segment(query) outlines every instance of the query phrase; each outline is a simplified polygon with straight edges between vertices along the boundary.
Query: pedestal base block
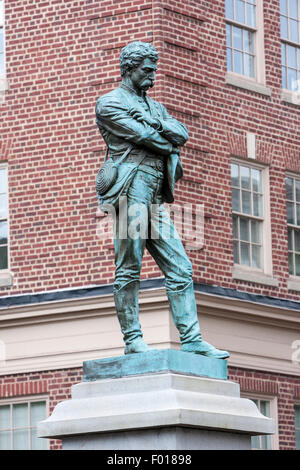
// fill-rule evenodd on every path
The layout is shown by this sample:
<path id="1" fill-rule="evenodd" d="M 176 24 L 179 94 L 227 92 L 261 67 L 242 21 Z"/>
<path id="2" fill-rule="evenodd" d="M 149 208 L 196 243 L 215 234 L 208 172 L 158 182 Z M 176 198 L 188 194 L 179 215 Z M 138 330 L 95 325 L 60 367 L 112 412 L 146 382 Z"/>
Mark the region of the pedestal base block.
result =
<path id="1" fill-rule="evenodd" d="M 177 351 L 165 350 L 122 357 L 91 361 L 84 365 L 84 377 L 86 381 L 72 387 L 72 399 L 58 404 L 49 418 L 38 425 L 38 436 L 63 439 L 63 449 L 101 449 L 105 450 L 152 449 L 166 450 L 217 449 L 249 449 L 252 435 L 270 434 L 274 433 L 274 424 L 272 420 L 263 416 L 252 401 L 240 397 L 239 385 L 224 379 L 227 375 L 226 361 L 207 358 Z M 221 378 L 212 378 L 214 374 Z M 138 375 L 132 375 L 135 370 Z M 215 361 L 217 366 L 214 371 Z"/>

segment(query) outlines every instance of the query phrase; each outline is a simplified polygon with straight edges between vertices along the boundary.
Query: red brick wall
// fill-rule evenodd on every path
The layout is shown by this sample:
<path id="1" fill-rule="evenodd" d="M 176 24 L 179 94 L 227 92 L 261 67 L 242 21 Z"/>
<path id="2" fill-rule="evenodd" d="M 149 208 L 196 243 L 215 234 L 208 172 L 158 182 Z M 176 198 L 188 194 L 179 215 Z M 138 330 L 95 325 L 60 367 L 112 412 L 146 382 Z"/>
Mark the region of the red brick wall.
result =
<path id="1" fill-rule="evenodd" d="M 295 450 L 294 409 L 295 400 L 300 400 L 300 385 L 297 379 L 287 376 L 233 368 L 229 368 L 229 372 L 228 376 L 229 380 L 236 382 L 240 384 L 241 392 L 247 395 L 255 394 L 277 397 L 278 409 L 278 421 L 279 445 L 281 450 Z M 13 398 L 23 396 L 27 398 L 36 395 L 44 395 L 49 400 L 49 413 L 51 414 L 57 403 L 71 398 L 71 386 L 82 381 L 82 372 L 81 368 L 56 371 L 49 371 L 14 375 L 0 377 L 0 401 L 5 398 Z M 50 448 L 56 450 L 61 448 L 61 441 L 57 440 L 50 440 Z"/>
<path id="2" fill-rule="evenodd" d="M 70 0 L 63 2 L 53 1 L 6 1 L 7 26 L 6 31 L 7 72 L 9 85 L 4 104 L 0 105 L 0 159 L 9 162 L 11 270 L 16 274 L 13 288 L 1 289 L 2 295 L 113 282 L 113 252 L 111 244 L 98 240 L 96 233 L 96 200 L 94 188 L 95 173 L 103 157 L 104 146 L 95 124 L 94 108 L 96 97 L 116 87 L 119 79 L 118 58 L 122 46 L 134 39 L 153 41 L 160 54 L 160 66 L 153 96 L 166 104 L 170 112 L 188 126 L 190 138 L 182 155 L 185 175 L 176 190 L 176 202 L 200 202 L 205 204 L 205 245 L 203 250 L 190 252 L 196 280 L 273 296 L 299 300 L 299 294 L 287 290 L 288 266 L 284 180 L 286 169 L 300 171 L 299 146 L 299 107 L 282 103 L 280 96 L 281 89 L 279 19 L 278 0 L 265 1 L 265 34 L 266 80 L 272 91 L 272 98 L 225 85 L 226 63 L 224 0 L 208 1 L 145 0 L 127 1 Z M 267 287 L 232 279 L 231 269 L 233 264 L 230 187 L 230 155 L 246 156 L 246 131 L 256 133 L 258 161 L 270 163 L 273 264 L 274 274 L 279 280 L 279 288 Z M 143 278 L 161 275 L 153 261 L 147 255 L 143 268 Z"/>

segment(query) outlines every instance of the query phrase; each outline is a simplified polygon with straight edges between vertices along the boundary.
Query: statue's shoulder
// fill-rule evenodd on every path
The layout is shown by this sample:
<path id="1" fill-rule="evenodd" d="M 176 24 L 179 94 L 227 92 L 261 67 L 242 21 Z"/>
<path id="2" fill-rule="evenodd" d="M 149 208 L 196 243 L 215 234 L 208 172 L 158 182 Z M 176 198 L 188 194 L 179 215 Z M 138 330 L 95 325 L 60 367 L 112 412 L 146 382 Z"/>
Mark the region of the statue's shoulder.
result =
<path id="1" fill-rule="evenodd" d="M 121 96 L 120 88 L 119 87 L 101 96 L 97 99 L 97 103 L 104 105 L 105 104 L 113 101 L 120 100 Z"/>

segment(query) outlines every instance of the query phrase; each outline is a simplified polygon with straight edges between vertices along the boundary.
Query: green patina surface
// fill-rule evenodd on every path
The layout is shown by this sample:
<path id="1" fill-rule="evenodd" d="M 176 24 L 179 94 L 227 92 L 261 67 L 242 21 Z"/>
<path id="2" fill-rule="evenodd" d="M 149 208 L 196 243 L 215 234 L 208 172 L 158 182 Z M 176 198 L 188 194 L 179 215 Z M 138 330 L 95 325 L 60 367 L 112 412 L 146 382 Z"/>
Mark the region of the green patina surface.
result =
<path id="1" fill-rule="evenodd" d="M 122 356 L 86 361 L 83 364 L 83 381 L 92 381 L 111 378 L 117 378 L 135 375 L 144 374 L 159 373 L 168 371 L 185 375 L 189 375 L 206 377 L 225 380 L 227 379 L 227 361 L 222 359 L 218 359 L 170 349 L 164 350 L 154 350 L 143 353 L 133 354 Z"/>

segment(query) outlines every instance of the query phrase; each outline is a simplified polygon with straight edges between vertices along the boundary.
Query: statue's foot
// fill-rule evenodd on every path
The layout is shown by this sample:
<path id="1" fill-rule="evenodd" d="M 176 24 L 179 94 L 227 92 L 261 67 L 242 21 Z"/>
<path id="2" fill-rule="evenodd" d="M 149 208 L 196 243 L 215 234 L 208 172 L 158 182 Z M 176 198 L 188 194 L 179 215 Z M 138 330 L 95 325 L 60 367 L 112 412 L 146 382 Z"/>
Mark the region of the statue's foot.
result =
<path id="1" fill-rule="evenodd" d="M 149 347 L 142 338 L 137 338 L 131 343 L 126 345 L 125 347 L 124 354 L 141 353 L 145 352 L 150 351 L 153 349 Z"/>
<path id="2" fill-rule="evenodd" d="M 227 351 L 223 350 L 220 350 L 216 348 L 210 344 L 204 341 L 197 341 L 195 342 L 187 343 L 182 345 L 181 350 L 185 352 L 190 352 L 196 354 L 200 354 L 209 357 L 220 359 L 225 359 L 229 357 L 230 355 Z"/>

